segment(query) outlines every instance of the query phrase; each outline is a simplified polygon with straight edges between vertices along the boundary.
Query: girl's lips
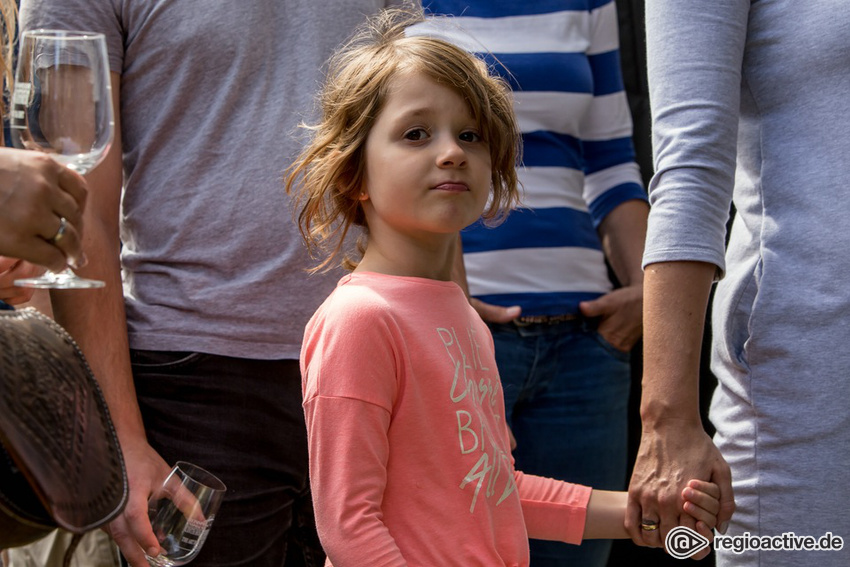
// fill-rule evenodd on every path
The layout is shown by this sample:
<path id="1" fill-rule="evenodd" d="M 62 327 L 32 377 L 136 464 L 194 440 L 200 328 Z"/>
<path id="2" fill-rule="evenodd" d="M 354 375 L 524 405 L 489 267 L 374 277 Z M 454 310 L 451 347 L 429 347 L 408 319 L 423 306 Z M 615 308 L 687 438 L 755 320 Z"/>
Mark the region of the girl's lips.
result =
<path id="1" fill-rule="evenodd" d="M 434 187 L 433 189 L 436 190 L 451 192 L 464 192 L 468 191 L 468 187 L 466 184 L 458 182 L 444 182 Z"/>

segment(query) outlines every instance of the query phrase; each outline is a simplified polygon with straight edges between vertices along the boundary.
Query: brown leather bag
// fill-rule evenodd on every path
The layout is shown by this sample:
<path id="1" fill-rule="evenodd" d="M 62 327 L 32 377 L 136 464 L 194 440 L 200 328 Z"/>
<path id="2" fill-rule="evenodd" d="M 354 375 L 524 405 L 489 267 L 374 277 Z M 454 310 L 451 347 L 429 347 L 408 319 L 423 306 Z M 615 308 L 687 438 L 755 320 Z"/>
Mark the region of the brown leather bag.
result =
<path id="1" fill-rule="evenodd" d="M 121 512 L 126 502 L 128 487 L 122 454 L 104 398 L 79 347 L 65 330 L 51 319 L 32 309 L 0 312 L 0 549 L 22 545 L 37 540 L 59 526 L 75 534 L 81 534 L 105 524 Z"/>

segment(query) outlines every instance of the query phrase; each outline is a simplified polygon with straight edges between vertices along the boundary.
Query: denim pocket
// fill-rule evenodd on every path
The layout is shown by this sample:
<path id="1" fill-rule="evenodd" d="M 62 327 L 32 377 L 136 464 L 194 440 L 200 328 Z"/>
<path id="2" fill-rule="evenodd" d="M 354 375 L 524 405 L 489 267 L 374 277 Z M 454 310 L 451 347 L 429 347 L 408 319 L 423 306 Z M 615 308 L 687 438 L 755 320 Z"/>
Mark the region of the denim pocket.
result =
<path id="1" fill-rule="evenodd" d="M 204 353 L 180 351 L 164 351 L 130 350 L 131 366 L 138 369 L 161 370 L 175 369 L 187 366 L 201 362 L 210 356 Z"/>
<path id="2" fill-rule="evenodd" d="M 615 358 L 623 362 L 627 362 L 630 361 L 631 355 L 631 351 L 624 351 L 620 350 L 614 346 L 608 341 L 597 331 L 593 331 L 594 338 L 605 350 Z"/>

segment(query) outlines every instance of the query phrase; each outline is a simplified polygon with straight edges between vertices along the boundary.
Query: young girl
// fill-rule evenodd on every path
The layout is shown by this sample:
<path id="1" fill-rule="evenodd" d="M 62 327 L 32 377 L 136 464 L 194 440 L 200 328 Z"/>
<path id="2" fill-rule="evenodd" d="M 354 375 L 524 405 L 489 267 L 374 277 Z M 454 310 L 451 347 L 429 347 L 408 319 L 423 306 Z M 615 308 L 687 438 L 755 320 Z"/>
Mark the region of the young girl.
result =
<path id="1" fill-rule="evenodd" d="M 323 119 L 287 181 L 288 190 L 300 179 L 305 203 L 299 222 L 309 246 L 330 248 L 324 267 L 333 266 L 342 255 L 345 236 L 352 224 L 361 225 L 367 238 L 358 264 L 348 255 L 344 262 L 354 268 L 314 315 L 306 330 L 302 354 L 304 405 L 309 437 L 311 483 L 319 535 L 334 566 L 413 566 L 528 565 L 528 537 L 579 543 L 584 538 L 625 538 L 626 493 L 605 492 L 514 471 L 502 394 L 490 333 L 451 276 L 458 231 L 482 217 L 490 222 L 518 201 L 515 171 L 519 135 L 506 85 L 490 76 L 482 63 L 448 43 L 424 37 L 405 37 L 404 28 L 412 22 L 388 11 L 345 46 L 331 62 L 329 78 L 321 96 Z M 708 538 L 718 507 L 716 486 L 694 481 L 686 492 L 684 510 L 693 516 L 701 533 Z"/>

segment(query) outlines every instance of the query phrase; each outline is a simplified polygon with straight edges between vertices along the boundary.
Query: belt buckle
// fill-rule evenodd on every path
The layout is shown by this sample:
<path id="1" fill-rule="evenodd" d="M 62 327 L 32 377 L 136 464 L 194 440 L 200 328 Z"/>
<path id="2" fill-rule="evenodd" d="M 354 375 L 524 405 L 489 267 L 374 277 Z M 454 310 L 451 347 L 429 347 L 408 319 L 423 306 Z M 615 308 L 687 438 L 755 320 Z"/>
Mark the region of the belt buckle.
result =
<path id="1" fill-rule="evenodd" d="M 518 317 L 512 320 L 513 324 L 518 327 L 527 327 L 534 324 L 549 325 L 553 325 L 565 322 L 579 320 L 582 316 L 577 313 L 575 314 L 547 315 L 530 316 Z"/>

